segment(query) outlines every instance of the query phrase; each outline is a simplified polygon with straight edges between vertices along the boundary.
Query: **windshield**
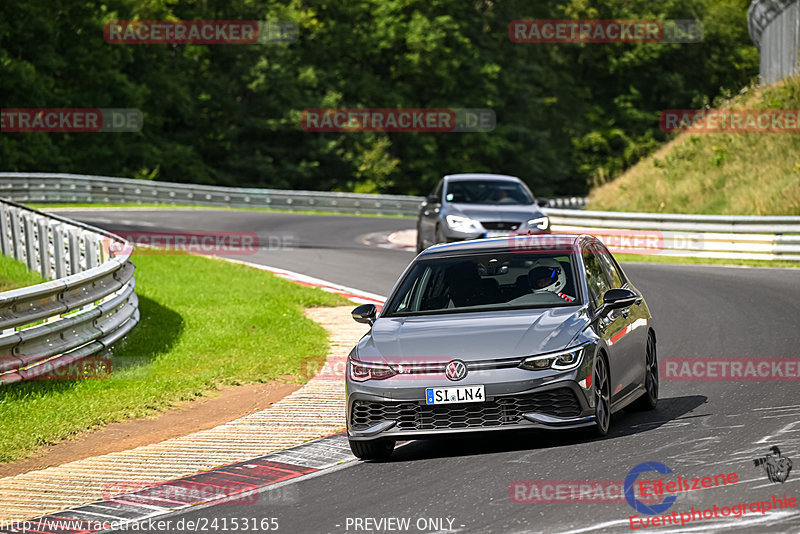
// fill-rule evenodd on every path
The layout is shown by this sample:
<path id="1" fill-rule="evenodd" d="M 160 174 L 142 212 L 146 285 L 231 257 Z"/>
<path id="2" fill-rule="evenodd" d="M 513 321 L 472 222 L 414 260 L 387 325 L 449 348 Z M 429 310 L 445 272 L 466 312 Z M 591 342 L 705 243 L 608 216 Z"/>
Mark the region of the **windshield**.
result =
<path id="1" fill-rule="evenodd" d="M 485 180 L 463 181 L 459 180 L 447 183 L 446 198 L 447 202 L 474 204 L 495 204 L 528 205 L 533 204 L 533 198 L 522 184 L 511 181 L 491 181 Z"/>
<path id="2" fill-rule="evenodd" d="M 568 306 L 581 303 L 576 292 L 573 256 L 569 255 L 505 253 L 455 257 L 419 261 L 404 279 L 399 289 L 387 304 L 381 316 L 398 316 L 475 311 Z"/>

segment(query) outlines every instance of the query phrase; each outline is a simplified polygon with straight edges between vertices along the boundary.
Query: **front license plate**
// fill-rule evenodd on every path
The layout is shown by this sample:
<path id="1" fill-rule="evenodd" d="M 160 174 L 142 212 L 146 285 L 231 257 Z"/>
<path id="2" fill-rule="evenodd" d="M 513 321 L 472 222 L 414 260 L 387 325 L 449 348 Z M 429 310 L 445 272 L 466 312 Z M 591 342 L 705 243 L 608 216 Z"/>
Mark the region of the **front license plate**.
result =
<path id="1" fill-rule="evenodd" d="M 476 386 L 453 387 L 447 388 L 426 388 L 426 402 L 428 405 L 437 404 L 447 404 L 477 402 L 485 402 L 484 385 Z"/>
<path id="2" fill-rule="evenodd" d="M 495 230 L 493 231 L 487 231 L 485 235 L 486 238 L 499 237 L 505 237 L 510 235 L 510 231 L 501 231 Z"/>

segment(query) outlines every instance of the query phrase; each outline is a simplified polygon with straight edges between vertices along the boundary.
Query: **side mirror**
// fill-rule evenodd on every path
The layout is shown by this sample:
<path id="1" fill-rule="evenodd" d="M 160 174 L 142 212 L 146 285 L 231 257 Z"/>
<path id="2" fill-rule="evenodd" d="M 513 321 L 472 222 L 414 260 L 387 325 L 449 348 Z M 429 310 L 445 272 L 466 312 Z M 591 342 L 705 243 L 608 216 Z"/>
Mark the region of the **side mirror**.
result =
<path id="1" fill-rule="evenodd" d="M 639 298 L 638 295 L 629 289 L 619 288 L 609 289 L 603 296 L 603 307 L 607 310 L 625 308 L 635 304 Z"/>
<path id="2" fill-rule="evenodd" d="M 375 322 L 377 314 L 377 307 L 373 304 L 362 304 L 354 309 L 351 313 L 352 317 L 356 322 L 371 325 Z"/>
<path id="3" fill-rule="evenodd" d="M 547 207 L 549 203 L 549 199 L 545 197 L 536 197 L 536 202 L 539 207 Z"/>

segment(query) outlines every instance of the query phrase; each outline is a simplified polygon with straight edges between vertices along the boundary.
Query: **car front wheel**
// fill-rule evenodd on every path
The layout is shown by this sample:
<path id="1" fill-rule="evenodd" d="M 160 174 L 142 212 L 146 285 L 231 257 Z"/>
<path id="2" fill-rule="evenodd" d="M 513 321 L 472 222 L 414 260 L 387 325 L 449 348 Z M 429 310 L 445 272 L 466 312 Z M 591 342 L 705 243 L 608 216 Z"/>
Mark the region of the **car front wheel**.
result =
<path id="1" fill-rule="evenodd" d="M 595 366 L 594 379 L 595 413 L 595 424 L 593 428 L 593 434 L 600 437 L 605 436 L 608 432 L 611 417 L 610 394 L 610 382 L 608 369 L 606 361 L 601 354 L 597 359 Z"/>
<path id="2" fill-rule="evenodd" d="M 394 449 L 396 441 L 384 438 L 370 441 L 361 441 L 349 440 L 350 449 L 356 457 L 362 460 L 384 460 L 390 457 Z"/>

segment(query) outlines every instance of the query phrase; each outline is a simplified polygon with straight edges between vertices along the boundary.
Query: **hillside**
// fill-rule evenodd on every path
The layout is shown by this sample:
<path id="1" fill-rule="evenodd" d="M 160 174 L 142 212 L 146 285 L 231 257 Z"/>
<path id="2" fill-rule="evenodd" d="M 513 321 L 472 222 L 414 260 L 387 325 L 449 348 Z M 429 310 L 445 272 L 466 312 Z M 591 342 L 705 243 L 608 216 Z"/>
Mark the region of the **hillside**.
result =
<path id="1" fill-rule="evenodd" d="M 735 134 L 705 133 L 697 134 L 681 133 L 657 152 L 641 161 L 615 180 L 591 191 L 587 209 L 618 211 L 713 214 L 781 215 L 800 215 L 800 133 L 739 133 Z M 716 107 L 720 109 L 769 109 L 800 110 L 800 76 L 771 86 L 749 90 Z"/>

